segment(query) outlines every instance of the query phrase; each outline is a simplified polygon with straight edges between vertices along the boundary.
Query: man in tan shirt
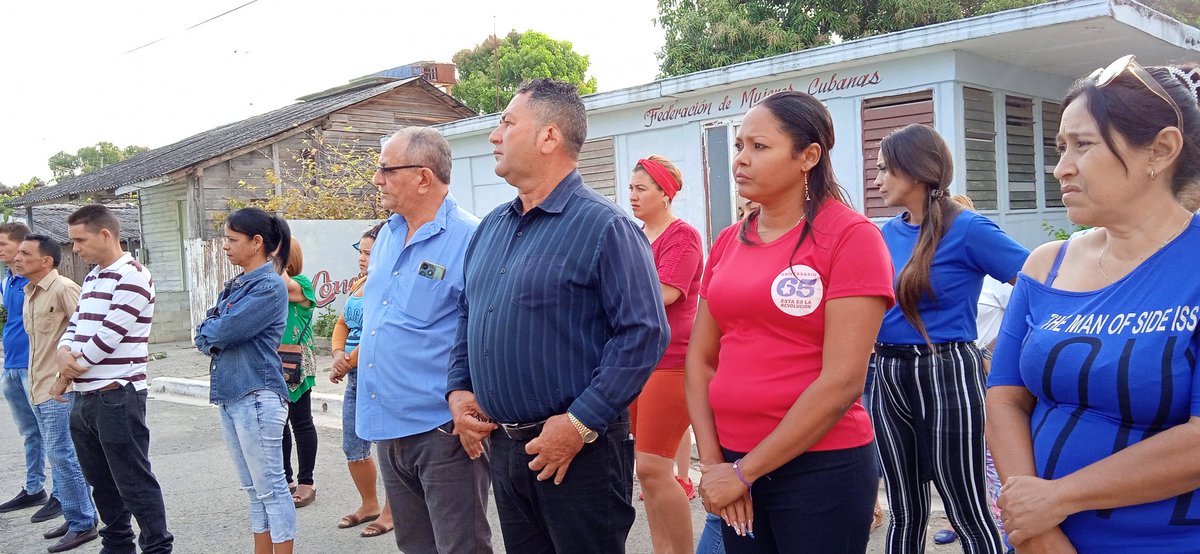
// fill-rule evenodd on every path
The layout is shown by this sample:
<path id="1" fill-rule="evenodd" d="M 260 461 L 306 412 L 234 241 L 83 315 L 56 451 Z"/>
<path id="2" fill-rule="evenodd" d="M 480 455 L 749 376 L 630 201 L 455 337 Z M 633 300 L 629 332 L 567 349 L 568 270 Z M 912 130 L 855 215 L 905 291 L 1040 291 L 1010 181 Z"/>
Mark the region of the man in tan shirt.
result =
<path id="1" fill-rule="evenodd" d="M 46 538 L 62 537 L 59 542 L 49 547 L 49 552 L 63 552 L 95 539 L 98 535 L 96 527 L 96 510 L 89 493 L 88 485 L 82 473 L 70 433 L 70 416 L 74 393 L 66 392 L 62 396 L 66 401 L 57 401 L 52 398 L 51 387 L 58 378 L 57 346 L 80 299 L 80 285 L 60 275 L 56 269 L 61 261 L 61 246 L 47 235 L 29 234 L 20 244 L 13 266 L 14 271 L 28 279 L 25 289 L 23 321 L 29 337 L 30 355 L 29 373 L 32 402 L 47 454 L 51 461 L 53 480 L 61 501 L 65 523 L 56 530 L 46 533 Z"/>

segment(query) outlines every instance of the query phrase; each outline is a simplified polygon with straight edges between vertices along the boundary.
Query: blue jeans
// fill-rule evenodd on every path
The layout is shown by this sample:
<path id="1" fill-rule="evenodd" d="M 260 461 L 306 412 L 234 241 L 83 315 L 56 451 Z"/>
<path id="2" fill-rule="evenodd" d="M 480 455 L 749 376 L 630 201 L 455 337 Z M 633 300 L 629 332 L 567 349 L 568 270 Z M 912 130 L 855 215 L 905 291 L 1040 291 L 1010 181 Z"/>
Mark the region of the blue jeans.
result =
<path id="1" fill-rule="evenodd" d="M 723 522 L 719 516 L 709 513 L 706 516 L 704 528 L 697 547 L 696 554 L 725 554 L 722 530 Z"/>
<path id="2" fill-rule="evenodd" d="M 31 403 L 28 372 L 27 368 L 4 369 L 0 385 L 18 431 L 24 439 L 24 447 L 26 470 L 26 481 L 23 489 L 28 493 L 33 494 L 43 490 L 46 478 L 45 471 L 45 452 L 43 441 Z"/>
<path id="3" fill-rule="evenodd" d="M 360 438 L 356 433 L 356 429 L 357 369 L 352 369 L 347 375 L 347 381 L 344 394 L 342 413 L 342 448 L 348 462 L 360 461 L 370 457 L 371 442 Z"/>
<path id="4" fill-rule="evenodd" d="M 74 392 L 64 393 L 67 402 L 48 400 L 33 407 L 48 456 L 50 460 L 55 491 L 61 503 L 63 513 L 71 531 L 80 532 L 90 529 L 96 524 L 97 515 L 88 484 L 84 478 L 70 433 L 70 414 L 74 399 Z"/>
<path id="5" fill-rule="evenodd" d="M 287 399 L 267 390 L 256 390 L 237 400 L 220 405 L 219 410 L 223 433 L 242 487 L 249 495 L 250 526 L 253 533 L 270 532 L 273 544 L 294 540 L 297 533 L 296 510 L 284 476 L 282 451 L 283 428 L 288 414 Z"/>

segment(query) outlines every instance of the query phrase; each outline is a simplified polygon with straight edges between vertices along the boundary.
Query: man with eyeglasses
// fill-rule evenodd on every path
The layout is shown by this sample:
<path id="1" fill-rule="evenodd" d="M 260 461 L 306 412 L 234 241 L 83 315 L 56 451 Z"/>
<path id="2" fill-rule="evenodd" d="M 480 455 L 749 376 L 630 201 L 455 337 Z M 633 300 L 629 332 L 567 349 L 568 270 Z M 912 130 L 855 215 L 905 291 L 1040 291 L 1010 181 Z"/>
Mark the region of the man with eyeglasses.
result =
<path id="1" fill-rule="evenodd" d="M 392 510 L 397 545 L 403 552 L 488 553 L 492 551 L 486 508 L 490 479 L 486 457 L 469 457 L 456 436 L 444 392 L 447 379 L 447 362 L 459 319 L 458 303 L 464 287 L 463 256 L 479 220 L 459 206 L 448 190 L 452 160 L 449 144 L 435 129 L 408 126 L 385 141 L 374 180 L 383 206 L 393 214 L 385 221 L 374 243 L 363 298 L 363 330 L 359 347 L 357 403 L 355 431 L 364 440 L 377 441 L 387 498 Z"/>

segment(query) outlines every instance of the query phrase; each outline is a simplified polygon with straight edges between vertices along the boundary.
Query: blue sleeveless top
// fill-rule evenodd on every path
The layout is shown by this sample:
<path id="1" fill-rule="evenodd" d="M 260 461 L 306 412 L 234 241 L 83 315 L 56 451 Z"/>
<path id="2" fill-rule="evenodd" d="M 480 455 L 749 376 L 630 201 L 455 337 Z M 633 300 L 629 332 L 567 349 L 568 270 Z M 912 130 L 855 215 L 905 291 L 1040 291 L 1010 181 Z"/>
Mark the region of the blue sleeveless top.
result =
<path id="1" fill-rule="evenodd" d="M 1069 241 L 1063 245 L 1045 284 L 1020 273 L 999 335 L 988 386 L 1024 386 L 1037 398 L 1031 417 L 1034 456 L 1039 476 L 1049 479 L 1065 476 L 1200 414 L 1200 375 L 1196 368 L 1200 311 L 1200 279 L 1195 275 L 1195 252 L 1200 251 L 1200 220 L 1195 216 L 1183 233 L 1120 280 L 1096 291 L 1075 292 L 1056 289 L 1051 286 Z M 1060 526 L 1079 552 L 1193 552 L 1200 548 L 1200 499 L 1194 491 L 1157 502 L 1109 510 L 1081 512 L 1068 517 Z"/>
<path id="2" fill-rule="evenodd" d="M 362 331 L 363 311 L 363 298 L 354 295 L 361 287 L 353 289 L 347 298 L 344 306 L 343 319 L 348 328 L 348 334 L 344 350 L 347 354 L 353 351 L 360 343 Z"/>

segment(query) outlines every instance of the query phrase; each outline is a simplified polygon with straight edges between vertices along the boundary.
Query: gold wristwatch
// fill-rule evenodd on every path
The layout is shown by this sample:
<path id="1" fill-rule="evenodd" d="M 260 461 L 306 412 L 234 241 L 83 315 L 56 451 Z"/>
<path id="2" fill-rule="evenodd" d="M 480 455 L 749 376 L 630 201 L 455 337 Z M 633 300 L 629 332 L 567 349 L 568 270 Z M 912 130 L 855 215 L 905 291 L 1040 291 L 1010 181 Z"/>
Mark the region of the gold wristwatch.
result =
<path id="1" fill-rule="evenodd" d="M 582 440 L 586 444 L 594 443 L 598 437 L 598 433 L 582 424 L 574 415 L 568 412 L 567 415 L 571 423 L 580 435 Z"/>

